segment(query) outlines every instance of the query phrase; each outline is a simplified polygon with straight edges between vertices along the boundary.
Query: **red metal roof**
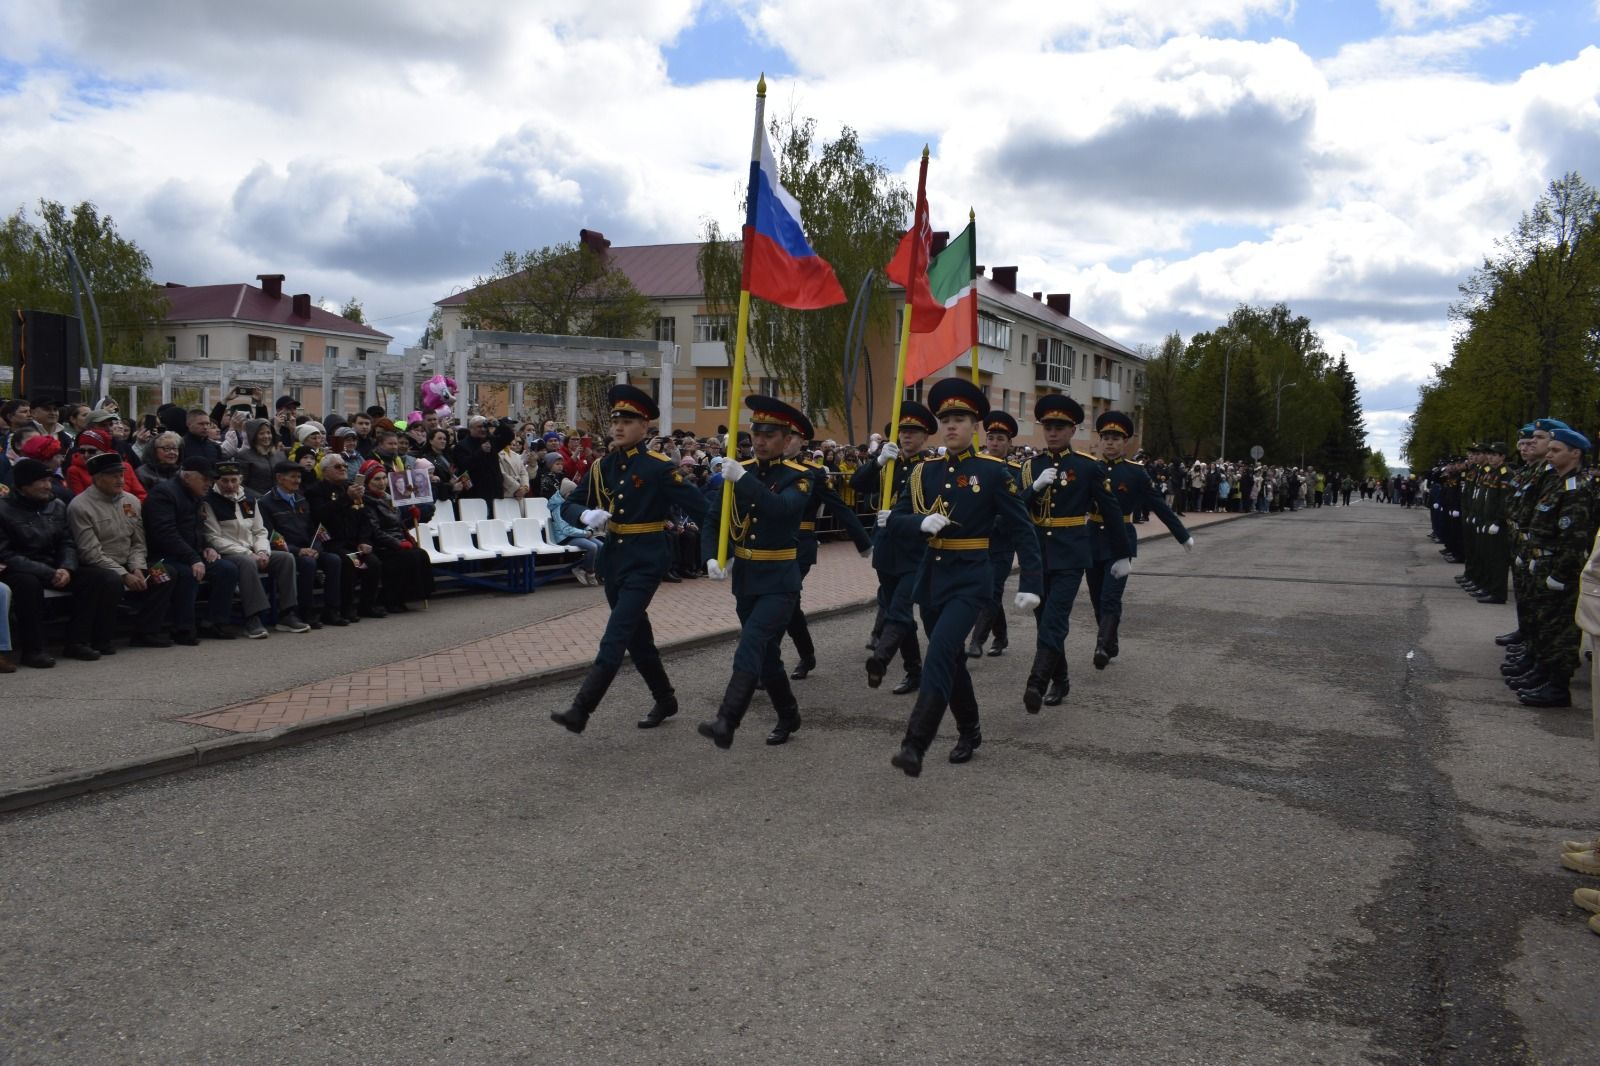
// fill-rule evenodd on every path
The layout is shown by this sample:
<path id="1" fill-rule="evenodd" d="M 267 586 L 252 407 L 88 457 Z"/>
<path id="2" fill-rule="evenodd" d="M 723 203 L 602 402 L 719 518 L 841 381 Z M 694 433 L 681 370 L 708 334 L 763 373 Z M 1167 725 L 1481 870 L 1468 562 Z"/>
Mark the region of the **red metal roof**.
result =
<path id="1" fill-rule="evenodd" d="M 701 243 L 692 243 L 610 247 L 605 254 L 612 264 L 623 271 L 637 290 L 645 296 L 654 299 L 697 297 L 703 295 L 704 287 L 699 274 L 697 260 Z M 437 307 L 461 306 L 475 289 L 469 289 L 446 297 L 436 302 Z"/>
<path id="2" fill-rule="evenodd" d="M 191 286 L 170 286 L 162 290 L 170 305 L 164 322 L 229 321 L 319 332 L 362 336 L 388 343 L 393 337 L 368 326 L 354 322 L 312 304 L 307 318 L 293 315 L 293 297 L 288 294 L 275 298 L 268 296 L 261 288 L 241 283 L 235 284 Z"/>

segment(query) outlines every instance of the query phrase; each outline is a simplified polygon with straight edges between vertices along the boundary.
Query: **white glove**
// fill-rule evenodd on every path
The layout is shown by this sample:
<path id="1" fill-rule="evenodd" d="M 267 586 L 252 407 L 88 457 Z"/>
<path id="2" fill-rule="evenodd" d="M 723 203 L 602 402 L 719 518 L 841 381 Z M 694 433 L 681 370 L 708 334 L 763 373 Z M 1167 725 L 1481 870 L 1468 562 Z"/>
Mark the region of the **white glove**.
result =
<path id="1" fill-rule="evenodd" d="M 885 442 L 879 450 L 876 459 L 880 466 L 894 460 L 898 459 L 901 453 L 897 445 L 892 442 Z"/>
<path id="2" fill-rule="evenodd" d="M 884 527 L 890 514 L 890 510 L 879 510 L 876 516 L 876 526 L 880 528 Z"/>
<path id="3" fill-rule="evenodd" d="M 950 520 L 944 515 L 936 513 L 930 513 L 924 517 L 920 527 L 923 533 L 936 536 L 940 531 L 948 525 Z"/>
<path id="4" fill-rule="evenodd" d="M 1031 610 L 1035 609 L 1039 606 L 1041 601 L 1039 596 L 1035 594 L 1023 592 L 1018 592 L 1015 596 L 1013 601 L 1015 606 L 1021 610 Z"/>
<path id="5" fill-rule="evenodd" d="M 1492 524 L 1487 527 L 1487 533 L 1491 535 L 1496 535 L 1500 532 L 1500 528 L 1498 524 Z"/>
<path id="6" fill-rule="evenodd" d="M 1193 536 L 1191 536 L 1186 540 L 1182 544 L 1186 552 L 1191 552 L 1194 550 L 1196 542 Z"/>
<path id="7" fill-rule="evenodd" d="M 726 569 L 719 565 L 717 559 L 713 558 L 706 562 L 707 573 L 710 578 L 714 580 L 722 580 L 726 578 L 731 570 L 734 560 L 730 559 Z"/>
<path id="8" fill-rule="evenodd" d="M 605 529 L 609 521 L 610 513 L 602 509 L 589 509 L 582 512 L 580 519 L 581 523 L 591 531 L 600 532 Z"/>
<path id="9" fill-rule="evenodd" d="M 1520 556 L 1515 556 L 1513 559 L 1513 565 L 1521 569 L 1524 565 L 1524 559 Z"/>
<path id="10" fill-rule="evenodd" d="M 1126 578 L 1132 573 L 1132 562 L 1128 559 L 1119 559 L 1112 562 L 1110 569 L 1110 574 L 1114 579 L 1121 580 Z"/>
<path id="11" fill-rule="evenodd" d="M 737 482 L 745 473 L 745 467 L 740 463 L 736 461 L 729 463 L 724 463 L 722 467 L 723 478 L 726 483 L 732 484 Z"/>
<path id="12" fill-rule="evenodd" d="M 1055 467 L 1049 467 L 1042 471 L 1033 483 L 1033 490 L 1039 491 L 1056 481 L 1059 476 L 1059 469 Z"/>
<path id="13" fill-rule="evenodd" d="M 1460 511 L 1452 511 L 1449 513 L 1451 518 L 1460 518 Z"/>
<path id="14" fill-rule="evenodd" d="M 1553 577 L 1547 576 L 1545 583 L 1548 588 L 1555 591 L 1564 591 L 1566 587 L 1564 583 L 1558 581 Z"/>

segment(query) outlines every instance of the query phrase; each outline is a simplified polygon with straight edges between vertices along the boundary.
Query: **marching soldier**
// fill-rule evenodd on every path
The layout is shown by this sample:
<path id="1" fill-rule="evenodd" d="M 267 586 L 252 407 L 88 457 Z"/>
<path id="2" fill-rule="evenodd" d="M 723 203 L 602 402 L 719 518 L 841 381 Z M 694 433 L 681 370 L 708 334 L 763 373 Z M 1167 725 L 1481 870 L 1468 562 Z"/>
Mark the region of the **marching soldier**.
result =
<path id="1" fill-rule="evenodd" d="M 1070 689 L 1064 650 L 1073 603 L 1085 572 L 1094 561 L 1088 514 L 1094 506 L 1108 529 L 1123 530 L 1122 507 L 1110 489 L 1106 470 L 1094 457 L 1075 452 L 1070 442 L 1084 415 L 1081 405 L 1065 394 L 1049 394 L 1036 401 L 1035 417 L 1043 429 L 1047 451 L 1024 462 L 1022 473 L 1023 491 L 1036 532 L 1044 566 L 1044 599 L 1038 611 L 1037 649 L 1024 691 L 1023 702 L 1028 713 L 1038 713 L 1042 704 L 1057 705 Z M 1108 540 L 1109 572 L 1114 579 L 1126 579 L 1132 569 L 1125 537 Z M 1046 683 L 1050 683 L 1050 699 L 1045 698 Z"/>
<path id="2" fill-rule="evenodd" d="M 1531 593 L 1530 612 L 1535 630 L 1526 646 L 1533 663 L 1527 672 L 1507 681 L 1524 705 L 1545 708 L 1571 706 L 1568 682 L 1579 663 L 1578 650 L 1581 637 L 1575 621 L 1578 580 L 1594 540 L 1594 505 L 1591 487 L 1579 471 L 1583 455 L 1591 445 L 1586 437 L 1569 428 L 1554 429 L 1546 452 L 1550 468 L 1529 522 L 1523 557 L 1526 564 Z"/>
<path id="3" fill-rule="evenodd" d="M 653 694 L 653 706 L 637 726 L 651 729 L 678 711 L 675 694 L 654 641 L 647 609 L 674 556 L 665 528 L 670 506 L 675 505 L 704 528 L 706 502 L 702 492 L 685 480 L 676 463 L 662 453 L 646 451 L 642 445 L 650 423 L 660 415 L 656 403 L 647 393 L 630 385 L 615 385 L 609 390 L 611 451 L 590 467 L 561 510 L 565 520 L 606 538 L 598 560 L 610 613 L 595 659 L 570 707 L 551 714 L 552 719 L 574 733 L 581 733 L 628 654 Z"/>
<path id="4" fill-rule="evenodd" d="M 751 701 L 758 681 L 762 682 L 778 714 L 778 724 L 767 737 L 767 744 L 783 744 L 801 725 L 798 706 L 778 652 L 781 638 L 800 599 L 801 577 L 797 556 L 799 527 L 814 484 L 813 473 L 802 464 L 783 458 L 791 437 L 809 438 L 811 426 L 802 414 L 783 402 L 764 396 L 748 396 L 744 403 L 751 409 L 754 458 L 724 464 L 722 493 L 732 495 L 731 556 L 726 571 L 717 562 L 720 523 L 701 523 L 701 550 L 712 579 L 731 579 L 741 629 L 730 678 L 715 718 L 698 726 L 698 732 L 726 751 Z"/>
<path id="5" fill-rule="evenodd" d="M 865 667 L 869 686 L 877 689 L 897 648 L 902 656 L 907 675 L 893 690 L 897 696 L 918 690 L 923 666 L 912 611 L 914 578 L 925 548 L 924 538 L 910 530 L 895 534 L 886 527 L 887 518 L 901 495 L 916 465 L 924 461 L 923 450 L 936 422 L 926 406 L 910 401 L 902 401 L 898 428 L 899 443 L 885 442 L 879 450 L 876 463 L 862 466 L 851 480 L 857 491 L 875 491 L 881 478 L 881 465 L 895 459 L 894 482 L 881 502 L 877 517 L 878 532 L 873 547 L 873 565 L 879 576 L 878 604 L 883 623 Z"/>
<path id="6" fill-rule="evenodd" d="M 967 657 L 976 658 L 983 654 L 983 646 L 992 631 L 994 639 L 988 653 L 992 657 L 1000 656 L 1008 646 L 1007 625 L 1002 599 L 1005 585 L 1009 577 L 1016 548 L 1009 533 L 1002 528 L 992 535 L 989 557 L 991 573 L 990 595 L 981 610 L 966 651 Z M 1008 475 L 1021 491 L 1021 463 L 1008 458 L 1019 427 L 1015 419 L 1006 412 L 992 410 L 984 417 L 985 453 L 1006 462 Z"/>
<path id="7" fill-rule="evenodd" d="M 814 429 L 808 418 L 797 412 L 804 436 L 789 433 L 785 457 L 787 461 L 798 462 L 810 472 L 813 480 L 799 529 L 798 560 L 802 585 L 817 560 L 818 549 L 817 522 L 821 507 L 825 504 L 864 557 L 870 555 L 872 545 L 863 525 L 852 509 L 829 485 L 829 472 L 819 461 L 798 459 L 801 449 L 814 435 Z M 799 660 L 790 678 L 794 680 L 804 679 L 816 666 L 815 649 L 803 608 L 797 603 L 787 629 Z"/>
<path id="8" fill-rule="evenodd" d="M 1004 460 L 976 452 L 971 444 L 988 404 L 980 388 L 965 380 L 947 377 L 934 384 L 928 395 L 947 453 L 917 465 L 885 525 L 892 535 L 921 538 L 927 545 L 914 579 L 915 595 L 929 639 L 923 679 L 901 748 L 890 763 L 915 778 L 948 706 L 957 721 L 959 737 L 948 758 L 951 763 L 966 763 L 981 743 L 979 711 L 964 653 L 964 641 L 992 589 L 990 550 L 996 530 L 1008 531 L 1021 559 L 1020 589 L 1015 604 L 1025 610 L 1038 606 L 1042 587 L 1039 550 L 1013 475 Z"/>
<path id="9" fill-rule="evenodd" d="M 1122 534 L 1126 533 L 1126 555 L 1130 560 L 1137 556 L 1137 534 L 1132 525 L 1136 513 L 1142 509 L 1156 513 L 1185 551 L 1193 551 L 1195 541 L 1184 525 L 1162 498 L 1142 464 L 1125 458 L 1128 443 L 1133 433 L 1133 420 L 1128 414 L 1106 410 L 1096 421 L 1103 461 L 1108 465 L 1110 486 L 1123 510 L 1123 530 L 1109 527 L 1098 513 L 1090 515 L 1095 561 L 1087 573 L 1088 587 L 1098 626 L 1093 665 L 1102 670 L 1118 653 L 1118 636 L 1126 578 L 1117 579 L 1108 573 Z"/>

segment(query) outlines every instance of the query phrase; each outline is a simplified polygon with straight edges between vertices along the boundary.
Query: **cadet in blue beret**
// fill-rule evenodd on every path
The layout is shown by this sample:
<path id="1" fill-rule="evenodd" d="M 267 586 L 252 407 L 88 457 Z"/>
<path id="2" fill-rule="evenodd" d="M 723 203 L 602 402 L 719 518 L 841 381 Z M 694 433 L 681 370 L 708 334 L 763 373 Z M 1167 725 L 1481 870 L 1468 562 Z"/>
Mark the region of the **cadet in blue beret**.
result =
<path id="1" fill-rule="evenodd" d="M 595 659 L 570 707 L 550 716 L 573 733 L 581 733 L 628 654 L 653 695 L 653 706 L 637 724 L 641 728 L 653 728 L 678 711 L 675 693 L 656 647 L 647 613 L 651 600 L 674 559 L 671 540 L 665 529 L 670 507 L 676 505 L 691 520 L 704 525 L 706 502 L 702 492 L 685 480 L 677 464 L 662 453 L 648 451 L 642 446 L 651 423 L 660 413 L 650 394 L 630 385 L 615 385 L 609 390 L 611 450 L 590 467 L 562 507 L 562 517 L 571 525 L 587 528 L 593 536 L 606 538 L 597 562 L 611 610 Z"/>
<path id="2" fill-rule="evenodd" d="M 1143 465 L 1125 457 L 1134 426 L 1132 417 L 1120 411 L 1106 411 L 1095 420 L 1103 459 L 1108 468 L 1110 485 L 1123 511 L 1122 529 L 1113 529 L 1098 513 L 1090 515 L 1095 560 L 1086 577 L 1098 627 L 1093 666 L 1101 670 L 1119 653 L 1118 636 L 1127 577 L 1117 578 L 1109 573 L 1119 547 L 1125 547 L 1127 559 L 1137 556 L 1137 533 L 1132 523 L 1135 512 L 1143 508 L 1156 514 L 1186 551 L 1193 551 L 1194 539 L 1157 490 Z"/>
<path id="3" fill-rule="evenodd" d="M 990 594 L 980 613 L 967 647 L 968 658 L 976 658 L 984 654 L 983 645 L 992 632 L 994 640 L 987 653 L 992 657 L 1001 656 L 1008 646 L 1008 627 L 1002 599 L 1005 585 L 1009 578 L 1015 552 L 1015 545 L 1010 535 L 1002 527 L 992 535 L 990 551 L 991 581 Z M 991 410 L 984 416 L 985 454 L 1005 462 L 1008 474 L 1021 491 L 1021 463 L 1010 458 L 1012 443 L 1020 431 L 1016 420 L 1008 412 Z"/>
<path id="4" fill-rule="evenodd" d="M 852 477 L 852 487 L 861 494 L 881 494 L 872 559 L 879 580 L 878 609 L 866 668 L 869 687 L 878 687 L 897 648 L 905 665 L 906 675 L 892 691 L 896 696 L 916 691 L 920 684 L 922 662 L 913 613 L 913 585 L 911 579 L 921 562 L 926 540 L 915 533 L 891 534 L 885 527 L 891 509 L 903 494 L 914 467 L 930 457 L 923 452 L 936 423 L 931 411 L 917 402 L 902 401 L 897 432 L 898 443 L 886 440 L 872 462 L 863 464 Z M 883 489 L 883 466 L 894 459 L 893 485 Z"/>
<path id="5" fill-rule="evenodd" d="M 830 471 L 815 459 L 801 458 L 803 449 L 816 433 L 809 419 L 797 412 L 802 423 L 800 432 L 788 435 L 785 459 L 802 464 L 812 475 L 812 486 L 801 521 L 798 543 L 798 560 L 802 584 L 817 561 L 819 544 L 817 526 L 822 507 L 826 505 L 829 514 L 834 517 L 864 557 L 871 554 L 872 544 L 864 526 L 851 507 L 835 492 L 830 482 Z M 799 660 L 790 678 L 794 680 L 804 679 L 816 666 L 815 649 L 802 603 L 796 605 L 787 630 Z"/>
<path id="6" fill-rule="evenodd" d="M 1070 687 L 1064 651 L 1072 606 L 1085 573 L 1095 559 L 1089 524 L 1090 512 L 1098 513 L 1108 529 L 1123 530 L 1122 507 L 1111 490 L 1105 467 L 1095 457 L 1076 452 L 1070 443 L 1084 415 L 1081 405 L 1065 394 L 1048 394 L 1037 401 L 1034 415 L 1044 431 L 1046 451 L 1025 461 L 1022 472 L 1023 491 L 1042 552 L 1044 569 L 1044 601 L 1038 611 L 1037 647 L 1022 699 L 1028 713 L 1038 713 L 1042 705 L 1057 705 L 1065 699 Z M 1132 570 L 1125 537 L 1107 539 L 1109 574 L 1124 580 Z"/>
<path id="7" fill-rule="evenodd" d="M 783 458 L 791 436 L 802 436 L 810 427 L 802 414 L 787 404 L 767 396 L 749 396 L 744 403 L 752 412 L 752 459 L 723 463 L 722 498 L 731 498 L 730 553 L 726 570 L 718 563 L 721 503 L 712 522 L 701 524 L 701 551 L 713 580 L 730 577 L 741 627 L 731 675 L 714 720 L 699 724 L 698 732 L 726 751 L 730 746 L 760 680 L 778 713 L 778 723 L 767 739 L 768 744 L 782 744 L 801 726 L 799 709 L 779 654 L 779 643 L 800 598 L 801 578 L 798 560 L 799 528 L 813 484 L 811 472 L 801 464 Z"/>
<path id="8" fill-rule="evenodd" d="M 964 642 L 989 595 L 992 581 L 989 552 L 996 529 L 1009 532 L 1021 557 L 1020 589 L 1015 605 L 1024 611 L 1038 606 L 1043 587 L 1038 545 L 1029 539 L 1031 526 L 1016 483 L 1004 461 L 975 451 L 972 442 L 989 406 L 980 388 L 959 377 L 939 380 L 927 393 L 946 453 L 917 465 L 885 524 L 891 535 L 922 537 L 926 545 L 914 579 L 914 594 L 929 638 L 922 681 L 900 750 L 890 760 L 908 776 L 919 776 L 923 759 L 948 706 L 957 723 L 958 739 L 948 756 L 951 763 L 968 762 L 981 741 L 979 710 L 964 652 Z"/>

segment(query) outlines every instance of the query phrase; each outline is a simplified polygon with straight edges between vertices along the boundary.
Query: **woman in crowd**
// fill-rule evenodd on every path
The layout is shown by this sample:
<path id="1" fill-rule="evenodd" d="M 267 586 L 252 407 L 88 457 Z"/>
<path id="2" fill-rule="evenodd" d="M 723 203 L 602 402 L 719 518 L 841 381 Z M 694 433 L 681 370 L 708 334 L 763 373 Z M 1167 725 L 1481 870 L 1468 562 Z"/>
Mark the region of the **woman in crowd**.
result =
<path id="1" fill-rule="evenodd" d="M 388 472 L 378 461 L 368 460 L 360 469 L 365 487 L 364 511 L 366 515 L 367 539 L 381 569 L 380 586 L 387 613 L 404 613 L 409 611 L 408 602 L 415 600 L 425 601 L 432 597 L 434 587 L 431 563 L 426 552 L 417 545 L 407 518 L 397 511 L 388 493 Z"/>
<path id="2" fill-rule="evenodd" d="M 148 449 L 146 461 L 136 471 L 137 477 L 147 490 L 154 487 L 159 482 L 170 478 L 178 472 L 182 440 L 179 435 L 169 430 L 159 434 L 151 443 Z"/>
<path id="3" fill-rule="evenodd" d="M 435 501 L 450 501 L 455 499 L 455 472 L 448 455 L 451 445 L 449 432 L 441 427 L 428 431 L 426 443 L 419 457 L 431 463 L 430 480 Z"/>
<path id="4" fill-rule="evenodd" d="M 236 448 L 229 457 L 241 467 L 243 488 L 254 498 L 267 493 L 274 489 L 273 466 L 284 458 L 283 452 L 279 449 L 271 422 L 265 419 L 251 419 L 245 423 L 243 431 L 244 446 Z M 225 444 L 224 452 L 229 455 Z"/>
<path id="5" fill-rule="evenodd" d="M 103 428 L 91 427 L 79 434 L 66 469 L 66 479 L 69 490 L 75 496 L 86 490 L 93 481 L 87 466 L 88 460 L 96 455 L 117 450 L 111 437 Z M 148 494 L 132 467 L 124 464 L 123 489 L 135 496 L 142 504 Z"/>
<path id="6" fill-rule="evenodd" d="M 359 474 L 353 477 L 340 456 L 327 456 L 318 464 L 319 480 L 313 500 L 313 515 L 328 538 L 322 549 L 343 556 L 341 599 L 346 622 L 356 622 L 363 618 L 384 618 L 388 613 L 377 601 L 380 587 L 381 565 L 376 556 L 373 541 L 375 524 L 368 512 L 365 499 L 365 483 Z"/>
<path id="7" fill-rule="evenodd" d="M 558 491 L 549 497 L 551 519 L 550 532 L 552 541 L 561 546 L 581 548 L 585 553 L 584 561 L 574 572 L 574 576 L 580 583 L 592 586 L 599 584 L 596 568 L 598 553 L 601 548 L 601 542 L 593 537 L 586 529 L 573 526 L 562 517 L 562 508 L 567 499 L 576 488 L 575 483 L 569 479 L 563 479 L 558 486 Z"/>
<path id="8" fill-rule="evenodd" d="M 522 456 L 523 441 L 508 424 L 501 423 L 493 429 L 492 440 L 499 462 L 501 481 L 501 498 L 523 500 L 528 494 L 530 482 L 527 468 Z"/>

